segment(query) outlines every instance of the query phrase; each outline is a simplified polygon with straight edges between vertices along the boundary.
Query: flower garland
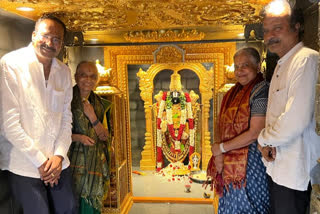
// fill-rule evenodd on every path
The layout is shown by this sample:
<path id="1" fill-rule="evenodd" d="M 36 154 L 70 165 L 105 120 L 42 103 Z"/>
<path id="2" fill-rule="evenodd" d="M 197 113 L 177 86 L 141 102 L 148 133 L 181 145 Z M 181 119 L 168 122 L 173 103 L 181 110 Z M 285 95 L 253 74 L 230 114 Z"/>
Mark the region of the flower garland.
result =
<path id="1" fill-rule="evenodd" d="M 186 108 L 185 110 L 186 104 L 186 98 L 184 93 L 180 93 L 179 99 L 180 99 L 181 114 L 180 119 L 180 125 L 178 131 L 178 135 L 176 136 L 173 123 L 172 114 L 172 104 L 173 106 L 172 100 L 172 96 L 166 96 L 165 102 L 166 106 L 166 110 L 168 126 L 169 132 L 172 138 L 175 142 L 175 149 L 176 151 L 180 150 L 180 145 L 181 137 L 183 133 L 185 127 L 186 119 Z"/>
<path id="2" fill-rule="evenodd" d="M 158 151 L 157 158 L 157 169 L 162 168 L 162 152 L 160 155 L 162 144 L 162 132 L 161 127 L 163 126 L 162 123 L 167 123 L 168 130 L 171 137 L 174 141 L 174 148 L 176 152 L 181 152 L 180 148 L 182 135 L 185 128 L 187 119 L 188 119 L 189 129 L 189 135 L 190 149 L 189 154 L 191 155 L 194 151 L 194 120 L 192 112 L 191 100 L 189 94 L 181 92 L 179 96 L 181 109 L 180 122 L 179 128 L 177 134 L 174 129 L 172 113 L 172 108 L 173 104 L 172 101 L 172 97 L 168 92 L 164 92 L 162 98 L 160 102 L 159 110 L 157 118 L 157 153 Z M 166 114 L 166 120 L 162 120 L 162 117 L 165 110 Z"/>

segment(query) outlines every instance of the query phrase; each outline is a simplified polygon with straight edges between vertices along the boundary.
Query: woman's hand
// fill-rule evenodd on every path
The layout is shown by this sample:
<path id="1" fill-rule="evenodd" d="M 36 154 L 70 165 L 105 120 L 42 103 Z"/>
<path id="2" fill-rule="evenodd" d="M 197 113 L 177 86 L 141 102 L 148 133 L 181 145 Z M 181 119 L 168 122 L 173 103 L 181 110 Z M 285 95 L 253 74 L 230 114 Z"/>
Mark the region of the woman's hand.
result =
<path id="1" fill-rule="evenodd" d="M 95 141 L 91 138 L 85 135 L 81 135 L 80 142 L 85 145 L 89 146 L 93 146 L 95 143 Z"/>
<path id="2" fill-rule="evenodd" d="M 95 128 L 96 134 L 97 134 L 99 139 L 103 141 L 107 141 L 109 136 L 108 137 L 108 132 L 100 122 Z"/>
<path id="3" fill-rule="evenodd" d="M 91 123 L 92 123 L 97 120 L 97 116 L 96 115 L 93 107 L 88 101 L 84 101 L 83 104 L 84 114 L 87 116 Z"/>
<path id="4" fill-rule="evenodd" d="M 211 149 L 213 156 L 217 156 L 222 154 L 222 151 L 220 149 L 219 143 L 213 143 L 211 147 Z"/>
<path id="5" fill-rule="evenodd" d="M 91 123 L 92 123 L 97 120 L 97 117 L 94 110 L 93 106 L 87 101 L 85 101 L 84 103 L 83 101 L 83 106 L 85 115 L 87 116 Z M 94 127 L 95 131 L 97 135 L 100 140 L 104 141 L 108 140 L 108 132 L 99 121 Z M 88 145 L 90 146 L 94 145 L 94 141 L 90 138 L 86 136 L 88 138 L 80 140 L 84 145 Z"/>
<path id="6" fill-rule="evenodd" d="M 107 141 L 109 139 L 108 134 L 102 133 L 98 136 L 99 138 L 99 139 L 103 141 Z"/>
<path id="7" fill-rule="evenodd" d="M 223 168 L 224 164 L 224 155 L 222 154 L 215 156 L 215 165 L 218 172 L 218 173 L 222 173 Z"/>
<path id="8" fill-rule="evenodd" d="M 95 141 L 91 138 L 85 135 L 79 134 L 72 134 L 72 141 L 76 141 L 80 142 L 85 145 L 88 146 L 93 146 L 95 143 Z"/>

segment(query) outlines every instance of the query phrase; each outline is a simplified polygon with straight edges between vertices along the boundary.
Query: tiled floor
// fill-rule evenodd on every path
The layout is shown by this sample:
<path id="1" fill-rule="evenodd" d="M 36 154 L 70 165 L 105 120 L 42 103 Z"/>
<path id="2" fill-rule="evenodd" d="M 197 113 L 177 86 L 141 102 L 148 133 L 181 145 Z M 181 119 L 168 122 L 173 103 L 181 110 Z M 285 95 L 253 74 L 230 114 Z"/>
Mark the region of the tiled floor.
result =
<path id="1" fill-rule="evenodd" d="M 190 198 L 203 198 L 203 194 L 204 192 L 213 194 L 209 190 L 209 188 L 205 190 L 202 186 L 202 184 L 192 183 L 191 186 L 191 192 L 186 194 L 184 185 L 188 182 L 187 178 L 184 182 L 182 177 L 180 177 L 180 181 L 168 182 L 166 178 L 156 175 L 151 171 L 140 171 L 139 168 L 134 167 L 132 170 L 137 170 L 141 172 L 145 173 L 145 175 L 132 174 L 133 186 L 133 196 L 140 197 L 167 197 Z M 134 203 L 129 213 L 130 214 L 155 214 L 159 213 L 164 214 L 171 214 L 169 213 L 178 214 L 213 214 L 213 205 L 209 204 L 186 204 L 164 203 Z"/>
<path id="2" fill-rule="evenodd" d="M 176 204 L 170 203 L 172 204 L 166 203 L 134 203 L 129 213 L 130 214 L 212 214 L 214 213 L 212 205 L 194 204 Z"/>
<path id="3" fill-rule="evenodd" d="M 133 196 L 146 197 L 172 197 L 195 198 L 203 198 L 203 192 L 210 193 L 209 188 L 205 189 L 202 186 L 202 184 L 194 183 L 194 181 L 191 185 L 191 192 L 186 194 L 184 184 L 188 183 L 189 179 L 185 179 L 182 177 L 176 177 L 176 179 L 173 183 L 172 181 L 168 182 L 168 178 L 156 175 L 154 171 L 142 171 L 135 167 L 131 170 L 137 170 L 137 171 L 145 173 L 145 175 L 132 174 L 133 188 Z M 179 179 L 181 181 L 177 181 Z"/>

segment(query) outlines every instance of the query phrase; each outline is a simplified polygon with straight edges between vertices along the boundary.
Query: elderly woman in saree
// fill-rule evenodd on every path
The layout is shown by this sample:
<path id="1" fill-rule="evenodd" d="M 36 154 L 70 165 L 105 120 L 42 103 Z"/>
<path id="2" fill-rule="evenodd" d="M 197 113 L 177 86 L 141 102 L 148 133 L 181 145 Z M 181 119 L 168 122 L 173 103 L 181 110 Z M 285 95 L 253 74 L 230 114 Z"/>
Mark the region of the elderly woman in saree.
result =
<path id="1" fill-rule="evenodd" d="M 219 214 L 238 214 L 242 213 L 251 214 L 267 214 L 269 210 L 269 196 L 267 179 L 265 167 L 261 159 L 261 154 L 258 149 L 257 144 L 257 138 L 260 132 L 265 127 L 265 118 L 268 95 L 268 85 L 264 80 L 260 68 L 260 55 L 256 49 L 249 47 L 238 50 L 234 56 L 234 72 L 237 82 L 225 95 L 222 102 L 218 122 L 215 142 L 212 146 L 212 151 L 213 155 L 208 165 L 207 175 L 211 176 L 216 193 L 220 195 L 218 211 Z"/>
<path id="2" fill-rule="evenodd" d="M 103 206 L 103 202 L 109 189 L 110 161 L 110 149 L 108 125 L 111 103 L 97 95 L 93 91 L 97 84 L 98 80 L 98 71 L 94 62 L 83 61 L 78 64 L 75 75 L 76 84 L 73 89 L 73 98 L 71 106 L 73 118 L 72 143 L 68 154 L 70 159 L 70 167 L 72 171 L 74 187 L 74 191 L 79 203 L 79 213 L 93 214 L 100 213 Z"/>

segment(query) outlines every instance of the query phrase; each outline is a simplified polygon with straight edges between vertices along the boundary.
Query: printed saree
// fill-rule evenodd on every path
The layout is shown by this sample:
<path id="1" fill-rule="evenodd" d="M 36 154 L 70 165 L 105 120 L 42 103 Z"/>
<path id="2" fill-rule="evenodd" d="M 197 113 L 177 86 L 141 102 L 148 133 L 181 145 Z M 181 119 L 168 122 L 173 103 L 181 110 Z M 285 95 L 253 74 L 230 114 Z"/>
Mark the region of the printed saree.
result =
<path id="1" fill-rule="evenodd" d="M 236 137 L 249 129 L 250 111 L 250 104 L 249 106 L 250 97 L 253 87 L 260 82 L 263 81 L 263 77 L 261 73 L 258 73 L 257 77 L 245 86 L 238 83 L 227 92 L 222 101 L 218 127 L 219 129 L 219 143 L 223 143 Z M 208 164 L 207 173 L 213 180 L 213 184 L 217 193 L 222 197 L 224 185 L 227 189 L 230 183 L 235 188 L 241 188 L 241 186 L 245 186 L 246 171 L 248 155 L 248 146 L 242 148 L 230 151 L 224 154 L 224 164 L 223 171 L 221 174 L 217 172 L 214 161 L 214 157 L 212 156 Z"/>

